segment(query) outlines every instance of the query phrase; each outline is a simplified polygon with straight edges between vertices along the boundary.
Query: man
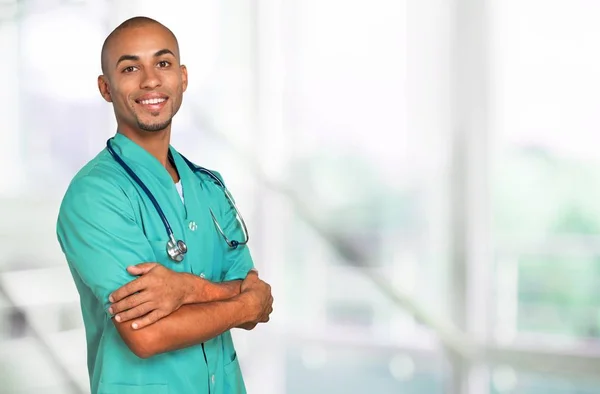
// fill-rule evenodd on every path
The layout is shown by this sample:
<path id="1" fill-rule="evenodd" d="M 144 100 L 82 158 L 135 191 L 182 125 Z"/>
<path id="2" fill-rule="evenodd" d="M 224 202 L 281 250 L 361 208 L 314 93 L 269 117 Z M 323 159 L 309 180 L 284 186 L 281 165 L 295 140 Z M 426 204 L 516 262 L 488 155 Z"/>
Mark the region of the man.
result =
<path id="1" fill-rule="evenodd" d="M 62 202 L 57 224 L 57 235 L 79 293 L 86 334 L 91 394 L 244 393 L 245 387 L 230 332 L 232 328 L 252 329 L 256 324 L 269 321 L 273 300 L 269 285 L 258 278 L 233 204 L 226 196 L 220 174 L 212 178 L 203 173 L 196 173 L 170 144 L 172 119 L 179 110 L 187 83 L 187 69 L 181 64 L 177 39 L 169 29 L 152 19 L 137 17 L 125 21 L 108 36 L 102 48 L 102 73 L 97 82 L 102 97 L 113 105 L 118 130 L 105 149 L 81 169 L 71 182 Z M 188 245 L 182 262 L 170 255 L 166 226 L 150 195 L 154 198 L 174 234 Z M 241 240 L 240 246 L 225 240 Z"/>

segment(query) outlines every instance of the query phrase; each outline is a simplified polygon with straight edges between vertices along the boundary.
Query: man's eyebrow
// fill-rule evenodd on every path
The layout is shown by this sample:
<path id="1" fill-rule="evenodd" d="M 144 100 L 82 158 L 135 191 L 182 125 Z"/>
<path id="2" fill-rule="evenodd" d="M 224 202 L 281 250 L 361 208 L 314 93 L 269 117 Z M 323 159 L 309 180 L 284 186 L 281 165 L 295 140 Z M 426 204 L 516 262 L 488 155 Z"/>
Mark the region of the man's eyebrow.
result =
<path id="1" fill-rule="evenodd" d="M 158 51 L 154 54 L 154 57 L 158 57 L 167 54 L 169 54 L 175 57 L 174 53 L 170 50 L 166 48 Z"/>
<path id="2" fill-rule="evenodd" d="M 122 55 L 118 60 L 116 64 L 116 68 L 118 66 L 120 62 L 128 60 L 133 61 L 137 61 L 139 60 L 139 56 L 133 55 Z"/>

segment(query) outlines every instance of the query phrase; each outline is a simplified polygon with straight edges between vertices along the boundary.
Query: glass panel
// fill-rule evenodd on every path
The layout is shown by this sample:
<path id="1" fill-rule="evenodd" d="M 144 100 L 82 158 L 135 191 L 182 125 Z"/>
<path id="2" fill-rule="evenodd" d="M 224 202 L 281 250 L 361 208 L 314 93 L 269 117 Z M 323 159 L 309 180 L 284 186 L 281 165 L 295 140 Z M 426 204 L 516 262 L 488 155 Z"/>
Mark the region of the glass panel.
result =
<path id="1" fill-rule="evenodd" d="M 596 153 L 600 140 L 600 94 L 600 56 L 595 38 L 600 35 L 600 3 L 585 1 L 529 0 L 525 1 L 494 1 L 491 14 L 493 21 L 492 59 L 493 69 L 492 125 L 495 138 L 494 182 L 494 231 L 496 238 L 496 281 L 497 308 L 495 334 L 498 339 L 512 341 L 518 336 L 543 340 L 543 335 L 577 338 L 600 337 L 600 190 L 600 156 Z"/>

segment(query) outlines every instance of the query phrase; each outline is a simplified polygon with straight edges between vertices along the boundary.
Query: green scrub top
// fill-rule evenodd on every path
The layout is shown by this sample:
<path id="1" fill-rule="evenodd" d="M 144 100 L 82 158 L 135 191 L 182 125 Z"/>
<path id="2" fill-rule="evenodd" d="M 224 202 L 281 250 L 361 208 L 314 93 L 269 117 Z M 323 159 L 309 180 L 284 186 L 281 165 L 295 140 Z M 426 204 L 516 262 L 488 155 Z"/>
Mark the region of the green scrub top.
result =
<path id="1" fill-rule="evenodd" d="M 61 205 L 57 223 L 57 235 L 79 293 L 87 343 L 87 361 L 92 394 L 195 394 L 246 393 L 231 335 L 229 331 L 203 344 L 142 359 L 137 357 L 123 341 L 115 327 L 108 312 L 110 294 L 135 278 L 125 270 L 128 266 L 146 262 L 158 262 L 174 271 L 192 273 L 214 282 L 220 282 L 243 279 L 254 266 L 247 245 L 232 250 L 217 231 L 209 212 L 211 207 L 226 235 L 231 239 L 242 240 L 243 236 L 233 208 L 226 198 L 222 189 L 209 176 L 193 173 L 174 147 L 170 150 L 182 183 L 184 198 L 183 203 L 170 175 L 157 159 L 124 135 L 117 133 L 112 140 L 113 149 L 132 169 L 153 194 L 168 220 L 176 238 L 186 241 L 188 251 L 182 263 L 170 261 L 166 251 L 167 234 L 159 215 L 146 194 L 105 149 L 80 170 L 69 185 Z"/>

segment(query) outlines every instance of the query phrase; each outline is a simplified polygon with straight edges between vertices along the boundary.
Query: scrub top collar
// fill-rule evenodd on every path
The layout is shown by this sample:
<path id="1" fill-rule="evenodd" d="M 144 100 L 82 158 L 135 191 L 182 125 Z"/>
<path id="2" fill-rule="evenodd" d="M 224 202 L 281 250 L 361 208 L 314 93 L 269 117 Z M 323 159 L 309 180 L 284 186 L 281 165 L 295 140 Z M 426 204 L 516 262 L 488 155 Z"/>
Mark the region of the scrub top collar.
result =
<path id="1" fill-rule="evenodd" d="M 172 177 L 163 165 L 152 155 L 133 141 L 124 135 L 117 132 L 113 138 L 112 143 L 115 150 L 125 161 L 129 166 L 134 167 L 141 166 L 151 173 L 155 177 L 166 187 L 174 187 L 174 183 Z M 169 152 L 173 159 L 176 168 L 184 188 L 190 179 L 191 171 L 188 166 L 175 149 L 170 144 Z"/>

